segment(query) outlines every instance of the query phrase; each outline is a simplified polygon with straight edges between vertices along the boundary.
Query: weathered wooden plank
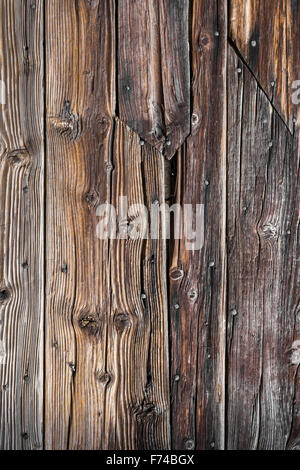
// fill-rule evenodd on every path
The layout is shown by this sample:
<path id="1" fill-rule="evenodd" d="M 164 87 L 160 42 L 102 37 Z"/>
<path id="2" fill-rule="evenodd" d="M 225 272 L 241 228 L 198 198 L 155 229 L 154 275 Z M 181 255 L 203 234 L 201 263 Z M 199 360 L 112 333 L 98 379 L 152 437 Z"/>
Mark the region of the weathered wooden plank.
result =
<path id="1" fill-rule="evenodd" d="M 110 303 L 108 241 L 98 239 L 96 235 L 97 221 L 96 212 L 97 206 L 110 200 L 112 160 L 113 119 L 115 102 L 114 33 L 115 14 L 113 1 L 101 0 L 90 2 L 83 0 L 46 0 L 47 109 L 47 256 L 46 309 L 45 444 L 47 449 L 92 449 L 104 447 L 106 436 L 105 425 L 106 363 L 106 348 Z"/>
<path id="2" fill-rule="evenodd" d="M 113 58 L 114 48 L 114 10 L 112 2 L 102 1 L 89 5 L 83 2 L 60 1 L 47 3 L 47 59 L 48 73 L 47 94 L 48 152 L 47 177 L 48 183 L 47 226 L 54 227 L 47 240 L 46 381 L 46 448 L 89 449 L 93 448 L 108 449 L 169 448 L 168 360 L 165 241 L 159 240 L 99 240 L 98 208 L 101 204 L 112 203 L 119 218 L 119 196 L 128 196 L 128 205 L 144 203 L 150 208 L 151 200 L 163 198 L 163 156 L 148 145 L 141 146 L 139 136 L 114 118 Z M 100 43 L 96 58 L 93 53 Z"/>
<path id="3" fill-rule="evenodd" d="M 165 153 L 170 159 L 173 155 L 188 134 L 190 129 L 190 99 L 189 95 L 190 83 L 189 71 L 188 18 L 188 0 L 122 0 L 118 6 L 118 109 L 119 117 L 138 133 L 140 137 Z"/>
<path id="4" fill-rule="evenodd" d="M 43 422 L 42 406 L 43 394 L 43 286 L 44 273 L 43 258 L 43 206 L 44 202 L 43 173 L 44 161 L 43 138 L 43 50 L 42 46 L 43 32 L 43 0 L 36 0 L 33 4 L 23 0 L 2 0 L 0 4 L 0 76 L 2 88 L 0 110 L 0 350 L 0 449 L 41 449 L 43 442 L 42 428 Z"/>
<path id="5" fill-rule="evenodd" d="M 297 269 L 299 275 L 299 263 L 297 259 L 297 232 L 299 225 L 299 194 L 297 190 L 297 173 L 299 166 L 299 157 L 294 149 L 293 138 L 257 84 L 255 79 L 243 65 L 233 50 L 229 47 L 228 60 L 228 188 L 227 193 L 228 289 L 227 360 L 227 444 L 229 449 L 283 449 L 295 446 L 297 432 L 294 428 L 297 414 L 294 407 L 294 400 L 297 395 L 299 357 L 291 348 L 297 349 L 295 341 L 299 338 L 299 291 L 297 294 Z"/>
<path id="6" fill-rule="evenodd" d="M 297 132 L 299 140 L 300 118 L 300 36 L 299 32 L 300 18 L 300 0 L 289 0 L 287 3 L 287 49 L 288 63 L 287 61 L 288 69 L 288 91 L 289 105 L 291 109 L 289 122 L 291 130 L 295 125 L 295 131 Z"/>
<path id="7" fill-rule="evenodd" d="M 297 116 L 299 111 L 292 98 L 295 91 L 292 84 L 298 79 L 300 63 L 299 56 L 299 18 L 300 4 L 299 0 L 279 0 L 275 1 L 267 0 L 230 0 L 230 36 L 239 51 L 271 101 L 292 132 L 293 128 L 293 121 Z"/>
<path id="8" fill-rule="evenodd" d="M 111 240 L 110 251 L 111 281 L 111 307 L 107 345 L 107 369 L 110 379 L 110 386 L 107 391 L 106 400 L 106 419 L 107 449 L 168 449 L 170 445 L 169 412 L 168 332 L 168 309 L 166 279 L 166 255 L 165 240 L 161 239 L 162 228 L 159 233 L 160 239 L 150 239 L 151 224 L 147 233 L 142 231 L 141 219 L 144 215 L 145 207 L 148 213 L 145 221 L 150 222 L 151 204 L 164 203 L 164 168 L 162 155 L 148 144 L 141 146 L 139 136 L 126 126 L 117 120 L 116 127 L 114 149 L 114 170 L 112 176 L 112 193 L 111 204 L 115 207 L 118 220 L 122 221 L 122 239 Z M 128 227 L 126 223 L 126 210 L 123 214 L 120 197 L 127 197 L 128 216 Z M 123 232 L 128 228 L 128 234 Z"/>
<path id="9" fill-rule="evenodd" d="M 224 448 L 225 364 L 225 322 L 226 262 L 225 239 L 226 201 L 226 80 L 227 1 L 194 0 L 192 4 L 192 44 L 193 100 L 192 133 L 178 156 L 177 194 L 176 199 L 180 204 L 193 204 L 195 212 L 197 204 L 204 204 L 204 244 L 202 249 L 193 251 L 188 249 L 190 233 L 175 243 L 171 254 L 170 291 L 172 410 L 172 447 L 176 449 L 220 449 Z"/>

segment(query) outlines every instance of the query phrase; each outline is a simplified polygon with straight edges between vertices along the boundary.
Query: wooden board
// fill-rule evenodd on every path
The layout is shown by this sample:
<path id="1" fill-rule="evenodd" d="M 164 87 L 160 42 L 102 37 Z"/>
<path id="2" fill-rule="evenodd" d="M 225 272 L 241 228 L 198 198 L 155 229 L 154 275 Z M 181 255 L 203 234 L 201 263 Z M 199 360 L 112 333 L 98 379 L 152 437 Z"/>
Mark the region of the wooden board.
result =
<path id="1" fill-rule="evenodd" d="M 117 49 L 118 59 L 118 109 L 119 117 L 138 133 L 140 137 L 162 151 L 169 158 L 173 156 L 188 134 L 190 129 L 190 96 L 189 57 L 188 0 L 163 0 L 159 1 L 147 0 L 122 0 L 118 5 L 118 45 Z"/>
<path id="2" fill-rule="evenodd" d="M 297 266 L 297 226 L 299 222 L 299 194 L 297 190 L 297 175 L 299 160 L 293 138 L 247 69 L 243 65 L 233 50 L 229 47 L 228 80 L 228 149 L 227 208 L 228 276 L 227 368 L 227 444 L 229 449 L 282 449 L 295 446 L 296 437 L 291 434 L 294 427 L 294 402 L 299 384 L 299 357 L 294 352 L 299 333 L 298 319 Z"/>
<path id="3" fill-rule="evenodd" d="M 160 153 L 147 144 L 141 146 L 138 135 L 117 120 L 115 129 L 114 154 L 114 170 L 112 176 L 112 190 L 111 203 L 116 209 L 116 215 L 122 222 L 122 229 L 126 229 L 126 221 L 121 206 L 120 197 L 127 197 L 128 215 L 128 237 L 121 231 L 123 239 L 110 240 L 111 295 L 111 307 L 108 325 L 107 354 L 107 369 L 110 379 L 106 397 L 105 424 L 104 432 L 107 436 L 106 447 L 110 449 L 170 449 L 168 326 L 168 306 L 166 276 L 166 241 L 161 239 L 162 228 L 160 223 L 159 239 L 148 239 L 152 226 L 150 217 L 152 204 L 161 204 L 165 202 L 164 171 L 164 159 Z M 149 231 L 144 233 L 139 219 L 144 215 L 143 207 L 147 207 L 148 213 Z"/>
<path id="4" fill-rule="evenodd" d="M 195 210 L 196 204 L 203 204 L 204 212 L 204 244 L 201 250 L 194 251 L 186 247 L 189 241 L 187 237 L 175 243 L 171 252 L 170 269 L 170 289 L 172 420 L 172 446 L 176 449 L 223 449 L 225 430 L 225 324 L 226 306 L 225 302 L 226 284 L 225 222 L 226 208 L 225 192 L 226 188 L 226 82 L 227 2 L 195 0 L 192 5 L 192 53 L 193 95 L 192 134 L 178 156 L 178 166 L 176 200 L 181 204 L 193 204 Z"/>
<path id="5" fill-rule="evenodd" d="M 41 449 L 43 444 L 42 430 L 43 420 L 43 291 L 44 265 L 43 260 L 44 242 L 43 208 L 44 204 L 43 169 L 44 165 L 43 122 L 44 105 L 43 98 L 43 1 L 37 0 L 32 8 L 29 2 L 21 0 L 2 0 L 0 4 L 0 71 L 2 94 L 0 109 L 0 321 L 0 449 Z"/>
<path id="6" fill-rule="evenodd" d="M 230 26 L 229 35 L 234 44 L 281 116 L 292 133 L 295 120 L 299 120 L 299 108 L 292 98 L 295 91 L 300 88 L 299 84 L 292 85 L 299 80 L 299 34 L 300 4 L 299 0 L 246 0 L 230 0 Z"/>
<path id="7" fill-rule="evenodd" d="M 47 167 L 46 264 L 47 268 L 46 291 L 45 396 L 45 449 L 92 449 L 105 447 L 105 421 L 104 417 L 106 384 L 104 379 L 106 372 L 106 341 L 108 319 L 110 307 L 108 241 L 98 241 L 96 234 L 97 221 L 96 207 L 110 200 L 112 163 L 113 117 L 115 108 L 114 25 L 114 2 L 101 1 L 95 2 L 64 0 L 46 0 L 47 116 Z"/>
<path id="8" fill-rule="evenodd" d="M 180 450 L 184 452 L 202 449 L 300 449 L 299 232 L 299 172 L 300 62 L 299 41 L 300 1 L 296 0 L 75 0 L 0 0 L 0 449 Z M 180 203 L 182 239 L 178 239 L 178 219 L 172 216 L 168 238 L 168 216 L 163 209 L 172 210 Z M 113 237 L 106 237 L 108 206 Z M 192 207 L 193 221 L 185 218 Z M 140 218 L 146 215 L 146 228 Z M 158 219 L 158 232 L 153 236 Z"/>
<path id="9" fill-rule="evenodd" d="M 300 119 L 300 47 L 300 36 L 299 32 L 300 18 L 300 0 L 291 0 L 287 2 L 287 36 L 288 58 L 288 92 L 289 104 L 291 108 L 289 120 L 290 130 L 292 128 L 298 140 L 299 140 Z"/>
<path id="10" fill-rule="evenodd" d="M 100 1 L 89 5 L 83 0 L 76 3 L 67 0 L 46 3 L 47 35 L 47 129 L 48 135 L 47 184 L 47 227 L 53 228 L 47 232 L 46 389 L 46 449 L 104 449 L 169 448 L 168 362 L 165 248 L 161 240 L 152 245 L 143 241 L 111 240 L 99 240 L 97 236 L 98 224 L 97 210 L 101 204 L 110 203 L 118 208 L 119 196 L 128 196 L 130 205 L 145 202 L 150 205 L 156 194 L 160 201 L 163 196 L 163 173 L 162 156 L 147 145 L 141 147 L 138 136 L 114 118 L 114 43 L 115 2 Z"/>

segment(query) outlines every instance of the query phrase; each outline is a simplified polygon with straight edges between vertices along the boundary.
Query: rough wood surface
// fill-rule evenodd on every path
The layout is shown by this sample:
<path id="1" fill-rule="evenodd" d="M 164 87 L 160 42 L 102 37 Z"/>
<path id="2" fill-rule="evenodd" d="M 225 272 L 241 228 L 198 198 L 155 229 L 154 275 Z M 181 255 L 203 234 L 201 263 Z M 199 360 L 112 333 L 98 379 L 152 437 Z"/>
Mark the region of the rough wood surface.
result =
<path id="1" fill-rule="evenodd" d="M 188 0 L 163 0 L 159 1 L 147 0 L 122 0 L 118 5 L 118 110 L 120 118 L 138 133 L 145 140 L 164 152 L 168 157 L 172 157 L 190 131 L 190 101 L 189 92 L 190 86 L 189 67 L 189 59 Z"/>
<path id="2" fill-rule="evenodd" d="M 0 449 L 177 449 L 300 449 L 299 196 L 299 141 L 300 93 L 299 0 L 0 0 Z M 183 216 L 182 239 L 177 239 L 178 219 L 171 218 L 171 241 L 166 240 L 168 217 L 163 215 L 162 203 L 193 206 L 193 225 L 187 233 Z M 116 211 L 116 237 L 101 240 L 104 217 L 102 204 L 110 204 L 110 216 Z M 150 233 L 143 233 L 144 205 Z M 192 239 L 197 223 L 199 229 L 196 248 Z M 152 236 L 159 215 L 159 233 Z M 121 206 L 127 196 L 127 211 Z"/>
<path id="3" fill-rule="evenodd" d="M 4 104 L 0 104 L 0 342 L 0 449 L 41 449 L 43 444 L 42 434 L 43 414 L 43 285 L 44 269 L 43 256 L 44 244 L 43 211 L 44 199 L 43 176 L 44 155 L 43 148 L 43 52 L 42 48 L 43 32 L 43 1 L 37 0 L 33 9 L 29 2 L 21 0 L 1 0 L 0 5 L 0 71 L 1 83 L 6 87 L 2 96 Z"/>
<path id="4" fill-rule="evenodd" d="M 193 97 L 192 134 L 178 156 L 178 167 L 176 201 L 183 204 L 200 204 L 204 204 L 204 247 L 199 251 L 187 250 L 187 237 L 175 243 L 171 254 L 170 281 L 171 362 L 172 412 L 172 444 L 174 449 L 224 449 L 225 417 L 225 321 L 226 307 L 225 303 L 226 283 L 225 223 L 226 209 L 225 191 L 226 177 L 226 84 L 227 2 L 195 0 L 192 5 L 192 63 Z"/>
<path id="5" fill-rule="evenodd" d="M 96 210 L 98 205 L 109 201 L 111 188 L 113 120 L 115 98 L 114 37 L 114 2 L 103 0 L 95 2 L 64 0 L 46 0 L 47 111 L 47 181 L 46 254 L 47 276 L 46 282 L 45 443 L 46 449 L 86 449 L 105 448 L 106 435 L 105 431 L 106 361 L 106 347 L 109 311 L 110 306 L 108 241 L 99 241 L 96 236 L 97 219 Z"/>
<path id="6" fill-rule="evenodd" d="M 84 1 L 47 1 L 47 127 L 48 137 L 47 182 L 47 227 L 52 228 L 47 233 L 46 398 L 46 448 L 105 449 L 169 448 L 169 434 L 166 274 L 165 276 L 165 249 L 162 240 L 152 244 L 143 240 L 98 240 L 97 235 L 97 206 L 108 202 L 118 208 L 119 196 L 128 196 L 128 204 L 149 203 L 156 197 L 163 197 L 163 175 L 162 156 L 147 145 L 141 146 L 137 135 L 114 119 L 114 4 L 105 0 L 89 5 Z M 148 296 L 142 301 L 142 294 Z"/>
<path id="7" fill-rule="evenodd" d="M 299 337 L 299 292 L 297 288 L 297 271 L 299 267 L 297 256 L 299 217 L 299 196 L 296 177 L 299 167 L 299 157 L 294 149 L 294 140 L 263 92 L 259 88 L 255 79 L 243 65 L 233 50 L 229 47 L 228 80 L 228 161 L 227 195 L 228 287 L 227 363 L 227 444 L 229 449 L 282 449 L 299 446 L 299 427 L 297 439 L 292 433 L 298 411 L 294 409 L 299 381 L 299 355 L 296 341 Z"/>
<path id="8" fill-rule="evenodd" d="M 149 220 L 151 204 L 164 204 L 164 171 L 163 156 L 148 144 L 141 146 L 138 135 L 117 120 L 115 132 L 114 151 L 114 170 L 112 176 L 112 191 L 111 204 L 117 208 L 117 215 L 122 221 L 123 230 L 126 226 L 119 202 L 120 196 L 127 196 L 129 214 L 127 239 L 112 240 L 110 246 L 111 294 L 111 304 L 107 340 L 107 370 L 111 379 L 106 398 L 106 418 L 107 449 L 170 449 L 168 345 L 168 312 L 166 274 L 166 241 L 161 239 L 154 240 L 141 238 L 148 235 L 143 230 L 139 221 L 143 211 L 141 204 L 147 207 Z M 160 238 L 163 233 L 160 226 Z"/>
<path id="9" fill-rule="evenodd" d="M 296 80 L 300 80 L 299 73 L 299 36 L 300 4 L 299 0 L 278 0 L 274 1 L 266 0 L 230 0 L 230 37 L 264 90 L 292 132 L 294 120 L 298 118 L 299 108 L 293 101 L 292 96 L 295 91 L 293 84 Z"/>
<path id="10" fill-rule="evenodd" d="M 300 35 L 299 31 L 300 27 L 300 0 L 291 0 L 287 2 L 287 43 L 288 51 L 287 55 L 288 59 L 288 95 L 290 110 L 289 122 L 290 128 L 294 130 L 295 136 L 299 141 L 300 133 L 299 135 L 300 123 Z"/>

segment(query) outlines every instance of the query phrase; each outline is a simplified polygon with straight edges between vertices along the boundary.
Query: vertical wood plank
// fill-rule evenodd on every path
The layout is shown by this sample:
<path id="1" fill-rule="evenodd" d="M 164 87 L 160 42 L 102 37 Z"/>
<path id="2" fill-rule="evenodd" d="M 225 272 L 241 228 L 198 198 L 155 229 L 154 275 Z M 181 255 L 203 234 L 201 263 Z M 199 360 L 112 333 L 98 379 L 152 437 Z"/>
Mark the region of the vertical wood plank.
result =
<path id="1" fill-rule="evenodd" d="M 33 3 L 23 0 L 2 0 L 0 4 L 0 75 L 2 91 L 0 110 L 0 351 L 0 449 L 18 450 L 27 449 L 41 449 L 43 444 L 42 428 L 43 424 L 43 283 L 44 276 L 43 255 L 44 156 L 43 129 L 43 0 L 37 0 Z"/>
<path id="2" fill-rule="evenodd" d="M 106 438 L 105 421 L 105 395 L 108 384 L 107 379 L 106 347 L 110 306 L 108 241 L 97 239 L 97 205 L 110 201 L 112 161 L 113 119 L 115 104 L 114 29 L 115 13 L 114 1 L 100 0 L 89 2 L 82 0 L 46 0 L 47 114 L 47 255 L 46 311 L 46 378 L 45 429 L 47 449 L 95 449 L 104 447 Z"/>
<path id="3" fill-rule="evenodd" d="M 172 448 L 177 449 L 220 449 L 224 448 L 225 390 L 225 334 L 226 252 L 225 247 L 226 195 L 226 52 L 227 30 L 227 1 L 218 1 L 193 0 L 192 5 L 192 59 L 193 99 L 192 134 L 179 152 L 178 161 L 177 192 L 176 200 L 181 204 L 193 204 L 195 212 L 196 204 L 204 204 L 204 244 L 201 250 L 193 251 L 188 249 L 189 234 L 184 235 L 183 240 L 175 242 L 171 255 L 170 284 L 171 373 L 172 387 Z"/>
<path id="4" fill-rule="evenodd" d="M 122 0 L 118 5 L 118 107 L 119 117 L 138 133 L 145 140 L 166 154 L 170 159 L 190 131 L 190 84 L 188 10 L 189 0 Z"/>
<path id="5" fill-rule="evenodd" d="M 229 449 L 282 449 L 295 446 L 295 427 L 296 422 L 295 403 L 299 381 L 299 357 L 296 353 L 299 336 L 299 295 L 297 291 L 297 273 L 299 269 L 297 258 L 297 231 L 299 224 L 299 194 L 297 190 L 297 174 L 299 167 L 299 157 L 295 151 L 293 138 L 249 71 L 243 66 L 233 50 L 229 47 L 228 84 L 228 211 L 227 224 L 228 258 L 227 391 L 227 444 Z"/>
<path id="6" fill-rule="evenodd" d="M 230 0 L 230 37 L 273 104 L 291 131 L 293 131 L 294 120 L 298 118 L 299 111 L 293 102 L 293 94 L 296 90 L 292 87 L 295 81 L 300 80 L 299 73 L 299 18 L 300 4 L 298 0 L 279 0 L 274 2 L 267 0 Z"/>
<path id="7" fill-rule="evenodd" d="M 135 232 L 140 226 L 139 221 L 143 214 L 140 204 L 147 209 L 147 220 L 150 224 L 151 204 L 164 203 L 164 173 L 163 156 L 148 144 L 141 146 L 139 136 L 118 120 L 116 126 L 114 150 L 114 169 L 112 179 L 112 195 L 111 202 L 116 209 L 117 217 L 126 225 L 119 198 L 126 195 L 129 215 L 128 224 L 128 235 L 121 239 L 112 240 L 110 245 L 111 289 L 112 294 L 107 346 L 107 365 L 111 383 L 106 396 L 106 419 L 107 449 L 168 449 L 170 445 L 169 414 L 168 328 L 168 312 L 166 278 L 166 253 L 165 240 L 161 239 L 162 231 L 160 227 L 160 239 L 154 240 L 150 239 L 151 223 L 144 239 L 139 235 L 144 232 Z"/>
<path id="8" fill-rule="evenodd" d="M 300 36 L 299 32 L 300 18 L 300 4 L 299 0 L 289 0 L 287 3 L 287 35 L 288 67 L 288 93 L 289 105 L 291 109 L 289 123 L 291 129 L 295 129 L 299 140 L 300 118 Z"/>

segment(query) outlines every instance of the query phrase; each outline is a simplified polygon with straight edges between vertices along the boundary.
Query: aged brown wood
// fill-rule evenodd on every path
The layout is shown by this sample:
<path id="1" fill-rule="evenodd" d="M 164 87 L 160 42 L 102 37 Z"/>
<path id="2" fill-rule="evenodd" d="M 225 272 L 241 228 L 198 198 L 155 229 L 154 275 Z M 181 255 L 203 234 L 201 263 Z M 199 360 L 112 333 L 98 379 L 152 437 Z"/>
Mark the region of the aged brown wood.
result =
<path id="1" fill-rule="evenodd" d="M 190 84 L 189 70 L 188 19 L 188 0 L 163 0 L 159 1 L 147 0 L 123 0 L 118 3 L 118 110 L 120 118 L 138 133 L 140 137 L 164 152 L 167 157 L 172 157 L 190 131 L 190 98 L 189 94 Z"/>
<path id="2" fill-rule="evenodd" d="M 115 108 L 114 25 L 115 17 L 114 2 L 103 0 L 94 2 L 65 0 L 46 0 L 47 115 L 47 188 L 46 253 L 47 271 L 46 294 L 45 393 L 45 445 L 47 449 L 86 449 L 105 448 L 106 436 L 105 426 L 106 368 L 106 347 L 110 306 L 108 241 L 99 241 L 96 236 L 97 219 L 96 214 L 97 205 L 110 201 L 112 160 L 113 118 Z"/>
<path id="3" fill-rule="evenodd" d="M 114 118 L 114 24 L 115 16 L 114 3 L 103 0 L 92 4 L 82 1 L 59 0 L 46 2 L 47 24 L 47 127 L 48 137 L 47 182 L 47 291 L 46 342 L 46 448 L 73 449 L 118 449 L 169 448 L 169 429 L 166 274 L 164 242 L 98 240 L 97 236 L 98 224 L 97 209 L 100 204 L 111 203 L 118 208 L 119 196 L 129 196 L 128 204 L 149 203 L 156 197 L 160 202 L 163 195 L 163 173 L 162 156 L 147 145 L 141 147 L 139 137 Z"/>
<path id="4" fill-rule="evenodd" d="M 299 0 L 278 0 L 274 1 L 264 0 L 230 0 L 230 37 L 273 104 L 287 124 L 292 133 L 294 122 L 299 112 L 297 104 L 293 103 L 292 95 L 296 91 L 292 84 L 299 79 L 299 36 L 300 4 Z"/>
<path id="5" fill-rule="evenodd" d="M 137 205 L 142 204 L 148 208 L 149 223 L 151 204 L 162 204 L 165 198 L 163 156 L 148 144 L 141 146 L 139 136 L 117 120 L 116 125 L 114 147 L 114 170 L 112 176 L 112 205 L 117 208 L 117 215 L 122 221 L 123 230 L 126 226 L 119 198 L 126 195 L 129 212 L 128 237 L 122 232 L 124 239 L 111 240 L 110 247 L 111 285 L 111 308 L 108 328 L 107 351 L 107 370 L 111 379 L 106 398 L 106 418 L 107 449 L 168 449 L 170 445 L 168 347 L 168 311 L 166 277 L 166 254 L 165 241 L 161 239 L 155 240 L 141 238 L 139 234 L 143 235 L 142 226 L 139 221 L 144 211 Z M 160 227 L 160 238 L 163 231 Z"/>
<path id="6" fill-rule="evenodd" d="M 294 130 L 299 141 L 300 115 L 300 41 L 299 27 L 300 23 L 300 0 L 291 0 L 287 2 L 287 27 L 288 69 L 288 92 L 289 106 L 291 107 L 290 118 L 290 129 L 294 125 Z"/>
<path id="7" fill-rule="evenodd" d="M 36 0 L 33 9 L 28 1 L 21 0 L 2 0 L 0 4 L 0 75 L 2 88 L 0 110 L 0 342 L 0 449 L 41 449 L 43 442 L 42 434 L 43 414 L 43 276 L 44 269 L 43 258 L 43 211 L 44 199 L 43 176 L 44 159 L 43 142 L 43 51 L 42 47 L 43 33 L 43 1 Z"/>
<path id="8" fill-rule="evenodd" d="M 0 104 L 0 144 L 0 449 L 182 449 L 300 449 L 299 222 L 299 173 L 300 69 L 299 27 L 300 1 L 291 0 L 0 0 Z M 179 203 L 185 215 L 185 204 L 201 205 L 193 221 L 200 229 L 195 247 L 183 224 L 181 241 L 176 238 L 177 218 L 172 225 L 172 241 L 163 239 L 168 219 L 160 210 L 158 238 L 144 235 L 141 217 L 146 206 L 150 232 L 155 227 L 157 210 L 164 203 Z M 113 239 L 101 238 L 104 204 L 110 204 L 110 215 L 116 214 L 116 235 Z M 127 197 L 128 213 L 123 214 L 120 197 Z"/>
<path id="9" fill-rule="evenodd" d="M 174 449 L 224 449 L 225 417 L 225 320 L 226 266 L 225 233 L 226 202 L 225 198 L 226 182 L 226 82 L 227 2 L 196 0 L 192 2 L 192 40 L 191 45 L 192 59 L 193 99 L 192 134 L 178 155 L 177 201 L 183 204 L 198 204 L 204 204 L 204 247 L 198 251 L 188 250 L 186 237 L 176 243 L 172 251 L 170 277 L 171 365 L 172 409 L 172 444 Z"/>
<path id="10" fill-rule="evenodd" d="M 229 47 L 228 80 L 228 154 L 227 203 L 228 278 L 227 371 L 227 444 L 229 449 L 283 449 L 299 445 L 299 432 L 293 426 L 298 413 L 293 406 L 299 383 L 299 356 L 292 351 L 297 349 L 298 318 L 297 265 L 297 229 L 299 222 L 299 194 L 297 190 L 297 173 L 299 166 L 299 157 L 294 149 L 294 140 L 263 92 L 259 88 L 255 79 L 243 65 L 233 50 Z"/>

